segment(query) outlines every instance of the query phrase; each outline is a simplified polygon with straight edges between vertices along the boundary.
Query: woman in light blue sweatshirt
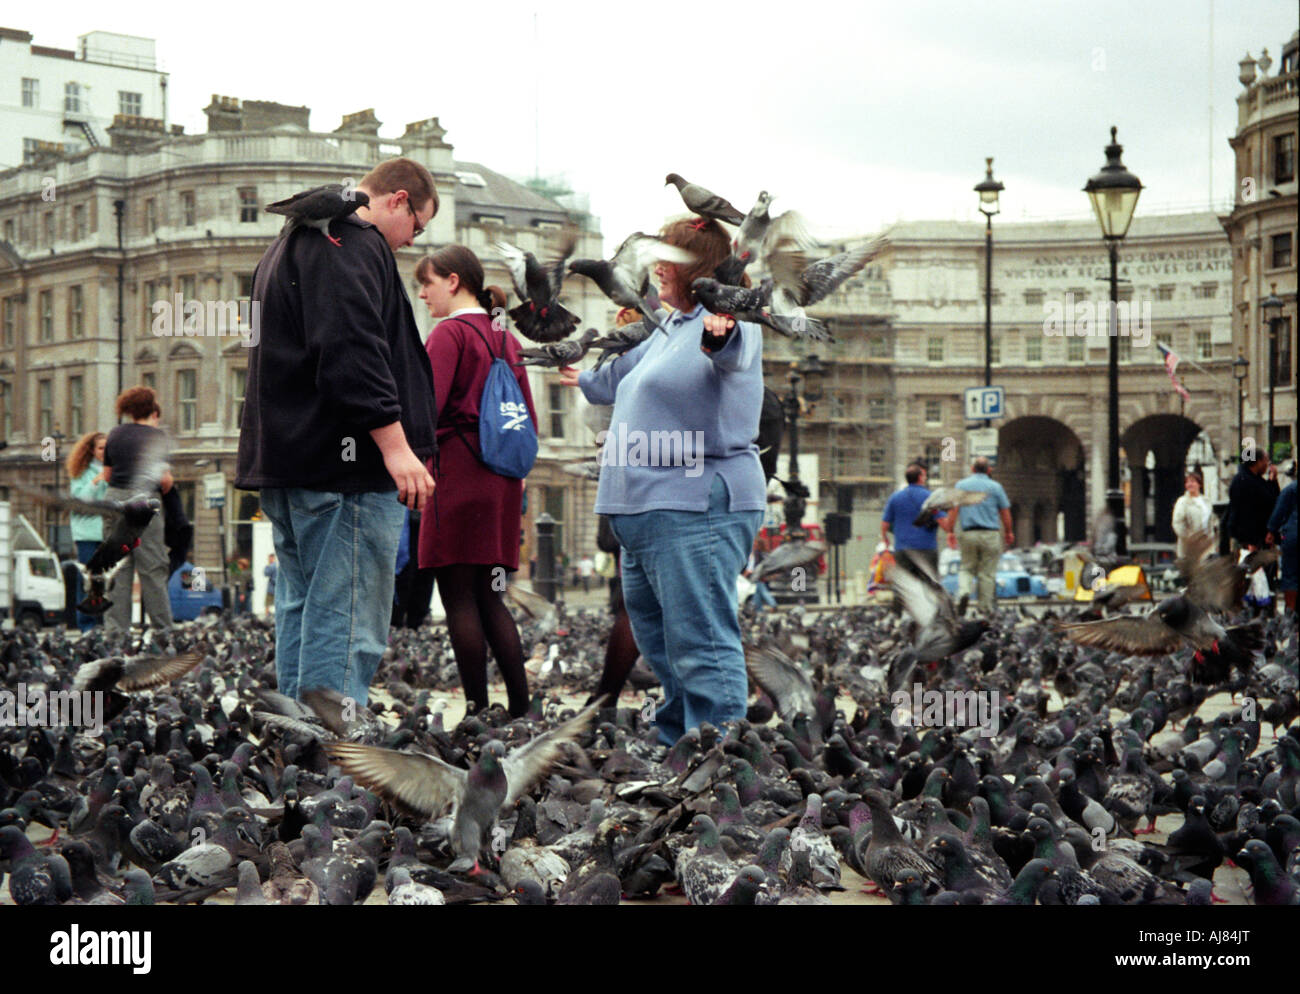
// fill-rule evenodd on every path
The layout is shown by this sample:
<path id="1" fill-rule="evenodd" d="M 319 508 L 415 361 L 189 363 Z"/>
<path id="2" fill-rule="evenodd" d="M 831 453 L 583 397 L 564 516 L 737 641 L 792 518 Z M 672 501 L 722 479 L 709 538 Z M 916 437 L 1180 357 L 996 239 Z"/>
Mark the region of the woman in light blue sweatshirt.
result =
<path id="1" fill-rule="evenodd" d="M 69 455 L 66 465 L 70 481 L 71 497 L 85 501 L 102 500 L 109 485 L 103 478 L 103 457 L 107 435 L 97 432 L 89 432 L 80 438 Z M 103 518 L 97 515 L 70 514 L 72 536 L 77 550 L 78 562 L 87 563 L 103 539 Z M 85 614 L 77 611 L 77 623 L 80 630 L 85 631 L 103 621 L 99 616 Z M 78 573 L 76 596 L 78 604 L 83 596 L 81 579 Z"/>
<path id="2" fill-rule="evenodd" d="M 708 314 L 690 292 L 693 279 L 711 275 L 730 252 L 729 238 L 718 223 L 697 218 L 670 223 L 662 233 L 664 240 L 695 255 L 691 265 L 657 264 L 661 299 L 675 309 L 643 343 L 597 371 L 562 370 L 563 383 L 581 388 L 589 403 L 615 405 L 604 443 L 595 511 L 606 515 L 623 551 L 623 593 L 638 648 L 660 680 L 665 695 L 656 716 L 660 742 L 670 744 L 705 721 L 715 725 L 745 717 L 747 701 L 747 678 L 737 613 L 737 578 L 746 563 L 765 508 L 765 479 L 755 444 L 763 396 L 761 335 L 758 326 Z"/>

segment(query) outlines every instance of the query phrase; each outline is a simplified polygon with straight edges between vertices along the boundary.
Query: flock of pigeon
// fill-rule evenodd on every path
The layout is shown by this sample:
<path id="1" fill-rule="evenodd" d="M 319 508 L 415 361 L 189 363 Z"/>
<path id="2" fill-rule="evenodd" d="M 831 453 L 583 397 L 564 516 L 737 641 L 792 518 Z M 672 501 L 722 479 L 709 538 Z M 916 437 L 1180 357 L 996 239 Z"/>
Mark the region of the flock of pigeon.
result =
<path id="1" fill-rule="evenodd" d="M 512 721 L 497 705 L 445 728 L 446 690 L 456 687 L 455 663 L 442 627 L 394 631 L 368 707 L 320 690 L 294 702 L 274 691 L 273 630 L 252 617 L 183 625 L 128 648 L 121 633 L 3 632 L 0 647 L 5 687 L 104 692 L 110 700 L 102 737 L 73 728 L 0 728 L 0 882 L 14 904 L 197 902 L 442 904 L 478 902 L 613 904 L 678 892 L 692 904 L 825 904 L 864 881 L 894 904 L 1203 904 L 1215 901 L 1214 879 L 1229 863 L 1247 872 L 1254 904 L 1300 902 L 1300 736 L 1295 625 L 1289 616 L 1251 621 L 1251 653 L 1219 666 L 1214 641 L 1170 607 L 1093 622 L 1024 616 L 1013 609 L 970 621 L 925 571 L 909 562 L 893 574 L 897 602 L 822 613 L 791 611 L 747 618 L 746 652 L 753 693 L 747 718 L 727 727 L 694 729 L 669 750 L 653 745 L 654 679 L 640 662 L 629 679 L 634 707 L 607 701 L 565 706 L 596 683 L 608 619 L 593 612 L 566 613 L 522 591 L 515 591 L 535 694 L 529 715 Z M 994 700 L 1000 720 L 990 726 L 951 717 L 933 728 L 908 703 L 921 687 Z M 1193 571 L 1182 597 L 1203 613 L 1232 613 L 1238 573 L 1212 558 Z M 1163 843 L 1142 838 L 1166 814 L 1178 823 Z M 1225 691 L 1235 703 L 1207 721 L 1201 705 Z M 1105 640 L 1134 641 L 1127 649 L 1100 645 L 1091 632 L 1117 622 Z M 1155 625 L 1185 628 L 1156 647 Z"/>

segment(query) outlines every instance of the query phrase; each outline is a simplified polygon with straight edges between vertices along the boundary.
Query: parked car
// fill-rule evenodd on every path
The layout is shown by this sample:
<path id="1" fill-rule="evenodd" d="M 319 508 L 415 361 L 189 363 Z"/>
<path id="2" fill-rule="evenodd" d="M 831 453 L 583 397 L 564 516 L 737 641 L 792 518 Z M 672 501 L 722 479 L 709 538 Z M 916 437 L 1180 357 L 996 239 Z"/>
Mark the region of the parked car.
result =
<path id="1" fill-rule="evenodd" d="M 1001 598 L 1026 597 L 1051 597 L 1046 576 L 1039 574 L 1031 574 L 1025 567 L 1019 555 L 1012 550 L 1001 554 L 996 572 L 996 597 Z M 957 597 L 959 589 L 960 556 L 948 560 L 945 572 L 941 573 L 941 583 L 951 596 Z"/>
<path id="2" fill-rule="evenodd" d="M 173 619 L 177 621 L 194 620 L 202 614 L 220 614 L 223 608 L 223 597 L 220 588 L 214 585 L 215 574 L 186 561 L 170 577 L 168 587 Z"/>

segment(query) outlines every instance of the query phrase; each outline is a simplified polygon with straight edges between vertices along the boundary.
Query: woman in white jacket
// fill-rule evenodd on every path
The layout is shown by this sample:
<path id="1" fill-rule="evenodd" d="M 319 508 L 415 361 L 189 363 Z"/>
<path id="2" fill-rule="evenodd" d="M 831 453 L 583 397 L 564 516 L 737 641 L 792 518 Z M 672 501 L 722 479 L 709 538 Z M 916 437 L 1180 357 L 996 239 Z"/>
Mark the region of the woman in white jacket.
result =
<path id="1" fill-rule="evenodd" d="M 1198 473 L 1192 472 L 1185 477 L 1185 493 L 1179 497 L 1174 506 L 1172 514 L 1172 527 L 1177 539 L 1177 555 L 1180 559 L 1186 555 L 1188 540 L 1194 535 L 1201 532 L 1214 533 L 1216 523 L 1211 502 L 1202 493 L 1202 480 Z"/>

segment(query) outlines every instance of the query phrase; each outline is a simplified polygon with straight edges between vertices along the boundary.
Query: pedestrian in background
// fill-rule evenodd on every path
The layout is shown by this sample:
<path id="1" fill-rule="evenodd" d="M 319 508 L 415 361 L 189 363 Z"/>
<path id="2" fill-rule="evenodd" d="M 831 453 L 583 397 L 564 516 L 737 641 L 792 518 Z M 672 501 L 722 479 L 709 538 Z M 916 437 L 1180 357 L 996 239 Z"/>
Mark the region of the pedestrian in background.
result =
<path id="1" fill-rule="evenodd" d="M 1176 556 L 1181 559 L 1185 557 L 1189 540 L 1196 535 L 1213 532 L 1215 520 L 1212 504 L 1207 497 L 1203 495 L 1203 482 L 1199 473 L 1189 472 L 1185 478 L 1185 491 L 1175 503 L 1172 514 L 1172 527 L 1177 540 Z"/>
<path id="2" fill-rule="evenodd" d="M 926 485 L 929 471 L 923 466 L 915 462 L 905 469 L 906 485 L 890 496 L 883 511 L 881 526 L 881 536 L 885 547 L 889 548 L 891 530 L 894 535 L 894 552 L 910 550 L 930 565 L 933 572 L 938 573 L 938 556 L 936 533 L 945 514 L 940 511 L 936 516 L 936 523 L 928 527 L 917 527 L 913 523 L 931 492 Z M 902 557 L 900 562 L 906 563 L 908 557 Z"/>
<path id="3" fill-rule="evenodd" d="M 497 286 L 486 287 L 482 264 L 469 248 L 450 244 L 422 260 L 416 270 L 422 300 L 437 323 L 426 340 L 437 399 L 437 430 L 439 442 L 438 499 L 432 512 L 423 515 L 418 544 L 419 567 L 433 569 L 469 713 L 488 706 L 487 654 L 489 646 L 506 685 L 508 711 L 513 718 L 526 714 L 529 704 L 526 671 L 517 625 L 501 599 L 509 574 L 518 570 L 523 480 L 497 474 L 482 463 L 479 446 L 480 401 L 494 358 L 503 358 L 512 368 L 534 427 L 537 420 L 525 367 L 518 366 L 521 348 L 512 333 L 489 316 L 505 306 L 505 293 Z"/>
<path id="4" fill-rule="evenodd" d="M 1229 535 L 1237 542 L 1238 547 L 1253 551 L 1265 546 L 1268 521 L 1276 504 L 1280 492 L 1277 480 L 1276 467 L 1271 466 L 1268 453 L 1256 452 L 1257 457 L 1249 461 L 1243 459 L 1229 489 Z"/>
<path id="5" fill-rule="evenodd" d="M 961 556 L 960 582 L 962 593 L 973 594 L 977 591 L 980 610 L 991 613 L 996 609 L 996 574 L 998 562 L 1004 547 L 1009 548 L 1015 544 L 1010 511 L 1010 502 L 1001 484 L 991 479 L 989 460 L 981 456 L 972 462 L 971 473 L 956 484 L 957 489 L 986 493 L 986 498 L 979 503 L 961 507 L 957 516 L 961 530 L 959 541 Z"/>
<path id="6" fill-rule="evenodd" d="M 1293 479 L 1280 493 L 1267 525 L 1266 543 L 1279 545 L 1280 551 L 1280 566 L 1278 588 L 1282 590 L 1286 611 L 1295 612 L 1297 589 L 1297 481 Z"/>
<path id="7" fill-rule="evenodd" d="M 145 385 L 125 389 L 116 400 L 116 411 L 119 417 L 131 417 L 131 423 L 120 424 L 109 432 L 105 443 L 103 475 L 108 484 L 103 499 L 123 501 L 142 495 L 162 501 L 164 493 L 172 488 L 173 480 L 169 469 L 163 472 L 160 481 L 149 478 L 155 467 L 145 465 L 161 444 L 165 449 L 167 437 L 158 426 L 160 412 L 155 391 Z M 169 558 L 165 543 L 165 516 L 160 508 L 141 535 L 138 544 L 115 575 L 110 594 L 112 605 L 105 614 L 106 626 L 129 630 L 132 623 L 132 596 L 135 577 L 138 571 L 141 590 L 142 613 L 154 627 L 169 628 L 173 622 L 167 586 Z"/>
<path id="8" fill-rule="evenodd" d="M 86 502 L 102 500 L 109 486 L 102 478 L 104 450 L 107 437 L 103 432 L 89 432 L 82 436 L 69 454 L 66 464 L 72 497 Z M 99 515 L 84 515 L 72 513 L 70 517 L 71 531 L 79 562 L 85 565 L 103 540 L 103 517 Z M 103 621 L 98 615 L 86 614 L 78 610 L 76 614 L 77 627 L 83 632 Z M 80 571 L 76 575 L 76 603 L 80 603 L 84 595 Z"/>

